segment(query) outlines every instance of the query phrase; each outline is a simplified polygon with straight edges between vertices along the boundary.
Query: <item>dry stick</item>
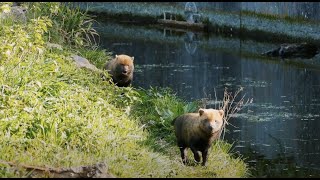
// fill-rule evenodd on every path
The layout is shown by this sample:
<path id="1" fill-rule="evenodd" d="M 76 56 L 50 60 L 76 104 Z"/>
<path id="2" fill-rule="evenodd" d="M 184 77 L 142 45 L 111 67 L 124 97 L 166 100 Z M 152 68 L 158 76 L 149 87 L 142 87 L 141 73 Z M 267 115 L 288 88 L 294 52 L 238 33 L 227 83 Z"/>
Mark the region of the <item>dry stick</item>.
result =
<path id="1" fill-rule="evenodd" d="M 232 109 L 232 105 L 235 103 L 234 101 L 236 97 L 243 89 L 242 86 L 239 90 L 238 89 L 233 97 L 232 94 L 233 93 L 228 94 L 226 89 L 225 88 L 224 99 L 224 107 L 223 107 L 226 113 L 224 120 L 223 129 L 221 133 L 223 132 L 223 136 L 222 139 L 224 139 L 225 133 L 225 126 L 229 124 L 228 121 L 230 118 L 229 114 L 233 114 L 236 113 L 242 109 L 242 107 L 249 103 L 249 98 L 244 104 L 243 101 L 244 99 L 246 94 L 239 100 L 233 108 Z M 230 105 L 228 106 L 231 96 L 232 98 Z M 235 126 L 230 123 L 231 125 L 235 127 Z M 252 100 L 252 98 L 250 102 L 251 104 Z"/>
<path id="2" fill-rule="evenodd" d="M 223 123 L 222 130 L 219 135 L 219 139 L 221 137 L 222 131 L 223 133 L 224 134 L 225 134 L 225 126 L 227 122 L 228 111 L 227 106 L 227 105 L 229 102 L 230 97 L 229 96 L 227 93 L 226 88 L 224 92 L 223 104 L 223 108 L 222 108 L 225 112 L 224 119 Z M 224 135 L 223 136 L 224 139 Z"/>
<path id="3" fill-rule="evenodd" d="M 248 98 L 246 104 L 245 102 L 243 106 L 243 100 L 245 96 L 245 94 L 237 104 L 235 109 L 234 107 L 234 110 L 230 113 L 234 114 L 236 111 L 238 106 L 239 108 L 244 106 L 248 103 L 249 99 Z M 240 105 L 238 104 L 241 103 Z M 237 111 L 238 112 L 240 109 Z"/>
<path id="4" fill-rule="evenodd" d="M 227 106 L 230 100 L 230 96 L 228 94 L 226 88 L 224 92 L 223 108 L 226 112 L 227 113 L 228 113 L 228 109 Z"/>
<path id="5" fill-rule="evenodd" d="M 206 108 L 208 99 L 210 100 L 211 98 L 211 94 L 209 94 L 209 97 L 205 91 L 205 87 L 203 87 L 203 91 L 204 95 L 205 98 L 202 98 L 202 107 L 205 108 Z"/>
<path id="6" fill-rule="evenodd" d="M 229 114 L 230 109 L 232 114 L 232 110 L 231 106 L 233 105 L 235 98 L 239 93 L 239 92 L 243 90 L 243 88 L 239 88 L 241 89 L 237 90 L 235 94 L 232 98 L 232 100 L 228 108 L 228 112 L 227 115 L 229 115 Z M 232 96 L 232 95 L 233 94 L 229 95 Z"/>
<path id="7" fill-rule="evenodd" d="M 224 112 L 225 110 L 225 121 L 228 122 L 226 121 L 229 113 L 229 110 L 228 105 L 230 101 L 230 95 L 228 94 L 226 89 L 225 89 L 224 93 L 224 97 L 223 104 L 224 102 L 223 107 Z"/>
<path id="8" fill-rule="evenodd" d="M 226 129 L 225 131 L 225 126 L 228 125 L 229 111 L 231 110 L 227 109 L 226 110 L 227 114 L 224 119 L 223 130 L 223 134 L 222 138 L 223 140 L 225 135 Z M 230 99 L 230 98 L 228 95 L 226 106 L 226 108 L 229 103 Z"/>
<path id="9" fill-rule="evenodd" d="M 243 107 L 249 103 L 251 103 L 252 103 L 252 98 L 249 102 L 249 98 L 244 104 L 244 99 L 246 95 L 245 93 L 242 98 L 237 102 L 235 102 L 235 99 L 242 90 L 243 92 L 243 87 L 240 87 L 235 93 L 233 96 L 232 93 L 228 93 L 227 90 L 227 88 L 225 88 L 224 93 L 223 102 L 220 103 L 217 99 L 216 90 L 214 87 L 215 99 L 215 109 L 216 107 L 218 102 L 218 107 L 223 110 L 224 110 L 225 113 L 224 113 L 222 129 L 219 134 L 219 138 L 220 138 L 222 133 L 223 135 L 222 139 L 224 139 L 225 134 L 226 130 L 225 130 L 226 125 L 232 125 L 233 127 L 237 127 L 228 122 L 229 118 L 230 120 L 230 115 L 234 114 L 241 110 L 242 108 Z M 203 90 L 205 98 L 202 99 L 202 105 L 205 109 L 206 108 L 207 100 L 208 102 L 208 96 L 205 91 L 205 88 L 203 88 Z M 211 95 L 209 98 L 210 99 L 211 99 Z"/>
<path id="10" fill-rule="evenodd" d="M 8 162 L 0 159 L 0 163 L 16 167 L 21 167 L 30 172 L 29 176 L 38 176 L 40 175 L 41 177 L 46 176 L 58 178 L 107 178 L 111 178 L 115 176 L 105 172 L 106 168 L 106 164 L 104 163 L 98 163 L 94 165 L 90 166 L 83 166 L 72 168 L 59 168 L 43 167 L 39 167 L 21 164 L 16 164 L 12 162 Z"/>
<path id="11" fill-rule="evenodd" d="M 217 100 L 216 91 L 214 87 L 215 99 L 215 108 L 216 110 L 216 105 L 218 101 Z M 219 103 L 219 108 L 220 106 L 220 101 Z"/>
<path id="12" fill-rule="evenodd" d="M 242 108 L 243 107 L 249 102 L 249 98 L 246 103 L 243 103 L 243 98 L 244 100 L 245 95 L 244 95 L 241 100 L 237 102 L 237 103 L 233 109 L 231 109 L 231 113 L 229 114 L 234 114 L 241 110 Z M 232 126 L 238 128 L 230 123 L 227 123 L 228 126 L 229 124 L 232 125 Z M 226 119 L 230 119 L 230 115 L 229 117 Z"/>
<path id="13" fill-rule="evenodd" d="M 202 98 L 202 107 L 205 108 L 206 108 L 207 100 L 207 95 L 205 91 L 205 87 L 203 87 L 203 91 L 204 95 L 205 98 Z"/>
<path id="14" fill-rule="evenodd" d="M 228 109 L 230 109 L 234 101 L 236 96 L 243 90 L 243 88 L 239 88 L 241 89 L 237 90 L 231 102 L 231 104 L 230 104 Z M 232 95 L 232 94 L 231 93 L 231 95 Z"/>
<path id="15" fill-rule="evenodd" d="M 239 100 L 235 107 L 231 110 L 231 114 L 234 114 L 236 111 L 238 106 L 241 107 L 241 104 L 239 106 L 239 103 L 244 103 L 243 102 L 243 98 L 244 100 L 245 95 L 241 98 L 240 102 Z M 239 110 L 238 109 L 238 111 L 239 111 Z M 229 116 L 229 118 L 230 118 L 230 117 Z"/>

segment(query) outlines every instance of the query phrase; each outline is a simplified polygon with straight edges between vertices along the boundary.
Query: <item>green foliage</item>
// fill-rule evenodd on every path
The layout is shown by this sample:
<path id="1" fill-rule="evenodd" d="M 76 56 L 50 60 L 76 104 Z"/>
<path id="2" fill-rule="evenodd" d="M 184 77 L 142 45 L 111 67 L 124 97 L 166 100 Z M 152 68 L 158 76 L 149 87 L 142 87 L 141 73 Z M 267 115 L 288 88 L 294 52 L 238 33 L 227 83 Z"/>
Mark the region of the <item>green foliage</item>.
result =
<path id="1" fill-rule="evenodd" d="M 240 12 L 244 15 L 256 17 L 263 19 L 274 20 L 280 21 L 278 20 L 284 20 L 284 22 L 292 23 L 307 24 L 314 24 L 319 22 L 312 20 L 308 20 L 302 16 L 299 16 L 293 17 L 287 14 L 281 15 L 268 14 L 262 13 L 258 13 L 253 11 L 243 10 Z"/>
<path id="2" fill-rule="evenodd" d="M 13 4 L 13 2 L 0 2 L 0 12 L 3 13 L 7 13 L 11 11 L 11 7 Z"/>
<path id="3" fill-rule="evenodd" d="M 78 52 L 81 56 L 86 58 L 90 60 L 90 62 L 96 66 L 97 68 L 102 69 L 106 62 L 110 60 L 111 60 L 112 53 L 110 52 L 106 52 L 106 50 L 96 49 L 91 49 L 81 48 L 77 50 L 80 52 Z"/>
<path id="4" fill-rule="evenodd" d="M 22 59 L 22 57 L 29 56 L 31 52 L 31 54 L 35 55 L 39 55 L 43 53 L 44 49 L 44 40 L 43 38 L 44 34 L 51 25 L 51 20 L 46 17 L 40 17 L 36 19 L 32 19 L 30 23 L 26 26 L 19 24 L 14 24 L 11 26 L 0 26 L 0 33 L 7 36 L 1 36 L 0 39 L 2 46 L 0 46 L 0 59 L 5 60 L 3 61 L 10 60 L 17 58 Z"/>
<path id="5" fill-rule="evenodd" d="M 140 101 L 133 104 L 131 116 L 136 118 L 147 133 L 147 139 L 141 144 L 150 147 L 155 151 L 170 157 L 172 159 L 179 162 L 179 165 L 170 166 L 174 175 L 169 177 L 248 177 L 247 168 L 243 161 L 239 158 L 233 158 L 231 152 L 230 154 L 231 145 L 223 141 L 216 141 L 213 145 L 209 152 L 208 164 L 207 167 L 203 167 L 197 164 L 192 161 L 193 157 L 191 150 L 188 154 L 188 159 L 191 161 L 190 166 L 183 166 L 180 157 L 180 151 L 176 144 L 176 139 L 174 133 L 173 125 L 171 123 L 174 118 L 182 114 L 190 112 L 196 112 L 200 106 L 200 102 L 187 103 L 176 97 L 171 89 L 165 89 L 151 88 L 147 90 L 138 90 L 140 95 Z"/>
<path id="6" fill-rule="evenodd" d="M 95 39 L 99 36 L 96 31 L 92 26 L 94 22 L 93 18 L 85 12 L 81 11 L 80 8 L 70 8 L 67 4 L 58 2 L 35 2 L 31 3 L 27 3 L 30 10 L 29 17 L 33 17 L 33 18 L 41 16 L 47 16 L 51 19 L 53 23 L 53 28 L 49 31 L 48 41 L 58 43 L 60 44 L 65 43 L 74 46 L 78 48 L 83 47 L 92 48 L 96 48 L 97 44 Z"/>
<path id="7" fill-rule="evenodd" d="M 174 94 L 171 89 L 165 89 L 151 88 L 148 90 L 140 90 L 141 99 L 142 103 L 138 104 L 139 105 L 134 106 L 133 113 L 141 119 L 141 123 L 147 125 L 147 129 L 153 134 L 159 138 L 167 138 L 169 133 L 173 135 L 173 129 L 171 123 L 174 118 L 184 113 L 196 111 L 198 106 L 195 102 L 191 103 L 187 103 L 177 98 Z M 172 136 L 169 136 L 171 139 L 172 140 Z"/>

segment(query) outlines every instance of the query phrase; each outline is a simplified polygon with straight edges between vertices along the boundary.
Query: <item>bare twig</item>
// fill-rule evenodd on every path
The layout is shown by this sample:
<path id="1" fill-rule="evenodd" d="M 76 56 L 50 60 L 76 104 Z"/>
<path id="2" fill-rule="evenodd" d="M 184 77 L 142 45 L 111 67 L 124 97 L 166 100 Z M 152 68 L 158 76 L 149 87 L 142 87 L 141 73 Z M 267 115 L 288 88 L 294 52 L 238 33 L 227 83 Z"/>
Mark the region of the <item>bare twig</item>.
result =
<path id="1" fill-rule="evenodd" d="M 40 177 L 61 178 L 113 178 L 114 176 L 106 172 L 107 168 L 105 163 L 98 163 L 94 165 L 90 166 L 84 166 L 69 168 L 59 168 L 43 167 L 39 167 L 27 165 L 0 160 L 0 164 L 4 164 L 17 168 L 22 168 L 29 172 L 29 176 L 32 177 Z"/>
<path id="2" fill-rule="evenodd" d="M 230 118 L 233 114 L 235 114 L 240 111 L 243 107 L 250 103 L 252 103 L 253 99 L 247 99 L 245 102 L 245 98 L 246 94 L 244 94 L 238 102 L 236 102 L 236 98 L 239 94 L 239 93 L 243 91 L 244 89 L 245 88 L 241 87 L 233 94 L 228 92 L 227 88 L 225 88 L 224 93 L 224 95 L 222 104 L 221 105 L 219 101 L 218 108 L 224 110 L 225 113 L 223 119 L 223 123 L 219 136 L 220 138 L 222 133 L 223 134 L 222 139 L 224 139 L 224 137 L 226 129 L 226 125 L 232 125 L 234 128 L 235 126 L 228 122 Z M 205 109 L 207 104 L 211 97 L 208 99 L 208 97 L 204 90 L 205 99 L 204 97 L 202 100 L 202 105 Z M 216 90 L 214 87 L 215 99 L 215 109 L 217 104 L 216 102 L 218 102 L 217 99 Z"/>
<path id="3" fill-rule="evenodd" d="M 220 137 L 223 132 L 222 140 L 224 137 L 226 129 L 226 125 L 230 125 L 234 126 L 228 122 L 231 116 L 231 115 L 235 114 L 241 110 L 242 108 L 250 103 L 252 103 L 253 99 L 247 99 L 246 101 L 244 100 L 246 95 L 245 93 L 238 102 L 235 102 L 236 97 L 238 96 L 241 91 L 245 88 L 241 87 L 234 93 L 234 95 L 231 94 L 233 93 L 228 93 L 227 88 L 225 88 L 224 95 L 223 105 L 222 110 L 224 110 L 225 113 L 223 127 L 222 125 L 222 129 L 220 132 Z"/>
<path id="4" fill-rule="evenodd" d="M 215 109 L 216 107 L 217 97 L 216 93 L 216 89 L 214 87 L 215 99 Z M 220 103 L 219 101 L 219 105 L 220 107 Z"/>
<path id="5" fill-rule="evenodd" d="M 204 95 L 205 98 L 202 98 L 201 100 L 201 104 L 202 108 L 206 108 L 208 101 L 209 99 L 210 101 L 211 95 L 210 93 L 209 96 L 207 94 L 205 90 L 205 87 L 203 87 L 203 91 Z"/>

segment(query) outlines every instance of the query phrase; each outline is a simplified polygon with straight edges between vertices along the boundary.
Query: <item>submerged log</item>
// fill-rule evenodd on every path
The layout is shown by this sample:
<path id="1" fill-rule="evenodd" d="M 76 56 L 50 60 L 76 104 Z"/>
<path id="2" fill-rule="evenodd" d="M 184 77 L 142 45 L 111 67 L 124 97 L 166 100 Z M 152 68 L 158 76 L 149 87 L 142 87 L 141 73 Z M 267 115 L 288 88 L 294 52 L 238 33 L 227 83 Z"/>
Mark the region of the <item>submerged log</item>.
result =
<path id="1" fill-rule="evenodd" d="M 114 178 L 114 176 L 107 172 L 107 165 L 104 163 L 98 163 L 94 165 L 88 166 L 84 166 L 68 168 L 59 168 L 43 167 L 39 167 L 21 164 L 17 164 L 12 162 L 8 162 L 1 160 L 0 161 L 1 164 L 5 164 L 13 167 L 17 169 L 20 168 L 24 169 L 29 172 L 29 177 L 36 178 L 42 177 L 57 178 Z"/>
<path id="2" fill-rule="evenodd" d="M 313 44 L 307 43 L 296 43 L 294 44 L 281 44 L 280 47 L 273 50 L 268 51 L 261 54 L 263 55 L 275 57 L 286 58 L 306 58 L 308 59 L 313 57 L 318 53 L 319 53 L 317 46 Z"/>

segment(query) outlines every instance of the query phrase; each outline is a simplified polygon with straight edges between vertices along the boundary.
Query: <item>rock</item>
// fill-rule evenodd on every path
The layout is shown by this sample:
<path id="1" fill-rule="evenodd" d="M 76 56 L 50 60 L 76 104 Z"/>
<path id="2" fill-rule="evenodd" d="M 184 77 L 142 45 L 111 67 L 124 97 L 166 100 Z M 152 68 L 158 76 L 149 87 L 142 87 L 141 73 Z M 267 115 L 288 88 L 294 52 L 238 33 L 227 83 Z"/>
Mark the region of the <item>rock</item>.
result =
<path id="1" fill-rule="evenodd" d="M 294 44 L 281 44 L 280 47 L 273 50 L 268 51 L 261 54 L 263 55 L 275 57 L 288 58 L 306 58 L 308 59 L 313 57 L 318 53 L 319 53 L 317 46 L 313 44 L 309 43 L 296 43 Z"/>
<path id="2" fill-rule="evenodd" d="M 6 13 L 4 12 L 0 14 L 0 19 L 5 19 L 11 17 L 15 20 L 24 22 L 24 24 L 27 20 L 26 15 L 27 9 L 25 7 L 19 6 L 13 6 L 12 8 L 11 6 L 11 11 Z"/>
<path id="3" fill-rule="evenodd" d="M 87 59 L 77 55 L 74 54 L 70 56 L 76 61 L 75 62 L 77 66 L 77 67 L 81 68 L 84 67 L 91 70 L 96 71 L 100 71 L 97 67 L 90 63 Z"/>

